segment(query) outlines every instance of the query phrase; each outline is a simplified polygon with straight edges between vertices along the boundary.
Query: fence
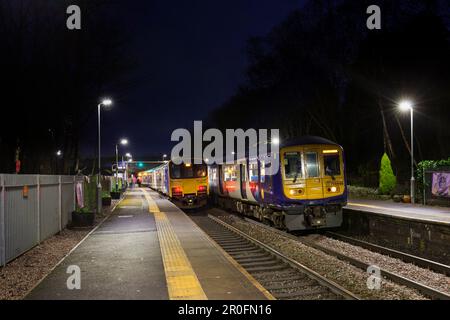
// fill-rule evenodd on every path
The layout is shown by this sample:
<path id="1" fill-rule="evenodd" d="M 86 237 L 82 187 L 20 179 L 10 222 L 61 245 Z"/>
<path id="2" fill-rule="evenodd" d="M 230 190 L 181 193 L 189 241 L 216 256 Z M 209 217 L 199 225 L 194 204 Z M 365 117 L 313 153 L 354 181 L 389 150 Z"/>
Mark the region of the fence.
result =
<path id="1" fill-rule="evenodd" d="M 0 267 L 41 242 L 65 228 L 71 219 L 71 213 L 75 208 L 75 184 L 79 177 L 73 176 L 24 175 L 0 174 Z"/>

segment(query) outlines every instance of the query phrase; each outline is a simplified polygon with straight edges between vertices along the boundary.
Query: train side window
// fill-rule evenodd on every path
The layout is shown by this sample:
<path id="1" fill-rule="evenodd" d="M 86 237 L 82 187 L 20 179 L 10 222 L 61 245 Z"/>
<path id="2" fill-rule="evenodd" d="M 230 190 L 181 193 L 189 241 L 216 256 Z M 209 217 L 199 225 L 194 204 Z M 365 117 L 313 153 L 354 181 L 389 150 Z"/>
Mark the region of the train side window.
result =
<path id="1" fill-rule="evenodd" d="M 224 181 L 235 181 L 237 180 L 237 176 L 236 167 L 235 165 L 226 165 L 228 166 L 224 166 Z"/>
<path id="2" fill-rule="evenodd" d="M 265 182 L 265 176 L 266 172 L 265 174 L 266 169 L 265 166 L 265 162 L 263 161 L 260 162 L 261 167 L 260 178 L 260 182 L 263 183 Z"/>
<path id="3" fill-rule="evenodd" d="M 340 158 L 338 154 L 334 154 L 332 155 L 324 155 L 324 161 L 325 175 L 328 176 L 336 176 L 340 175 Z"/>
<path id="4" fill-rule="evenodd" d="M 302 163 L 301 156 L 299 152 L 286 152 L 284 155 L 284 170 L 285 178 L 288 179 L 294 179 L 303 178 L 302 167 Z"/>
<path id="5" fill-rule="evenodd" d="M 306 169 L 308 177 L 319 177 L 319 173 L 318 156 L 316 152 L 306 152 L 305 157 L 306 155 Z"/>
<path id="6" fill-rule="evenodd" d="M 252 162 L 254 163 L 249 163 L 249 181 L 252 182 L 258 182 L 259 178 L 258 173 L 258 163 L 256 162 Z"/>

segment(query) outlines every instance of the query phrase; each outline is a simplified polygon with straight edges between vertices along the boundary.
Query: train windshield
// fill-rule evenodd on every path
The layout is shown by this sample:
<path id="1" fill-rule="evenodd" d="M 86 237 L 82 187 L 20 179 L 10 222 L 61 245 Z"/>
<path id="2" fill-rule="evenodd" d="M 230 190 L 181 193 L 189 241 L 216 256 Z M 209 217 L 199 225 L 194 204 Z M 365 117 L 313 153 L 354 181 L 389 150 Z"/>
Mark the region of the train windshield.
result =
<path id="1" fill-rule="evenodd" d="M 288 179 L 295 179 L 302 178 L 302 167 L 301 156 L 300 152 L 286 152 L 284 155 L 284 164 L 285 178 Z"/>
<path id="2" fill-rule="evenodd" d="M 171 163 L 170 170 L 171 168 L 171 172 L 170 174 L 172 179 L 198 178 L 206 177 L 207 175 L 207 166 L 204 164 L 184 164 L 178 165 Z"/>
<path id="3" fill-rule="evenodd" d="M 340 175 L 340 161 L 339 154 L 334 154 L 330 155 L 324 155 L 324 161 L 325 175 L 327 176 L 331 176 L 331 177 Z"/>

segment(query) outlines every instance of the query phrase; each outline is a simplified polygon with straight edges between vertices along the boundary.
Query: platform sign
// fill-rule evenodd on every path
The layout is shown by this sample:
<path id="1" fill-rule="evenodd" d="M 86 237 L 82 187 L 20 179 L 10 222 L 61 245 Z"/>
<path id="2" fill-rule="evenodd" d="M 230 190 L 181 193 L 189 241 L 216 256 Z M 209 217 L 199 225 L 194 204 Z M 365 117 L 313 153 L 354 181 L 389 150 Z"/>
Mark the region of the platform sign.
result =
<path id="1" fill-rule="evenodd" d="M 435 172 L 433 173 L 432 182 L 432 195 L 438 197 L 443 197 L 450 198 L 450 173 L 448 172 Z"/>

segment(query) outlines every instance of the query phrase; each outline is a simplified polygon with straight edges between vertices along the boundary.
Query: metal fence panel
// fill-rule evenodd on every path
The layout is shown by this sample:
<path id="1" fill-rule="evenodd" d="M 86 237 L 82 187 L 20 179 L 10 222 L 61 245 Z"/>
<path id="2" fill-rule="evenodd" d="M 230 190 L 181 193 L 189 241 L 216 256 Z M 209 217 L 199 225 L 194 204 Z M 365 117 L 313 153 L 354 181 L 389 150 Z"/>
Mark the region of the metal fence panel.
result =
<path id="1" fill-rule="evenodd" d="M 66 176 L 30 175 L 0 174 L 0 266 L 5 264 L 66 227 L 71 220 L 71 214 L 75 207 L 75 180 L 84 181 L 83 177 Z"/>
<path id="2" fill-rule="evenodd" d="M 6 261 L 5 242 L 5 228 L 4 213 L 5 209 L 4 200 L 5 193 L 4 182 L 4 174 L 0 175 L 0 266 L 5 265 Z"/>
<path id="3" fill-rule="evenodd" d="M 62 193 L 61 200 L 61 206 L 62 210 L 61 223 L 63 228 L 68 225 L 71 220 L 71 214 L 75 209 L 75 178 L 72 176 L 61 176 L 61 189 Z"/>
<path id="4" fill-rule="evenodd" d="M 5 241 L 5 258 L 6 262 L 16 257 L 34 246 L 39 240 L 39 220 L 38 191 L 39 187 L 38 182 L 38 177 L 35 175 L 4 175 L 5 194 L 4 205 Z M 28 186 L 28 193 L 24 192 L 24 186 Z"/>
<path id="5" fill-rule="evenodd" d="M 39 200 L 40 224 L 40 233 L 39 242 L 44 240 L 60 231 L 60 199 L 59 176 L 46 176 L 42 175 L 39 176 L 40 188 Z"/>

